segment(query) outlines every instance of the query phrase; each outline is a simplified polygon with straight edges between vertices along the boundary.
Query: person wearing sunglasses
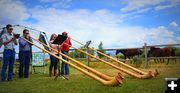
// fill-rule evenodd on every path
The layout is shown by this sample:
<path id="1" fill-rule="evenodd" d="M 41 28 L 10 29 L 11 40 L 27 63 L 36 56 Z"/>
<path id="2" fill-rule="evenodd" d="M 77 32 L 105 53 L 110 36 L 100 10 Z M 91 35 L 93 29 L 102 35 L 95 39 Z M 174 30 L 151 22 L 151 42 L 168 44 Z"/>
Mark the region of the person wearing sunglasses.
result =
<path id="1" fill-rule="evenodd" d="M 3 64 L 1 72 L 1 80 L 2 82 L 6 80 L 6 71 L 8 67 L 8 76 L 7 80 L 10 81 L 12 81 L 13 77 L 13 68 L 15 60 L 15 45 L 17 45 L 17 41 L 15 35 L 13 33 L 13 29 L 12 25 L 8 24 L 7 26 L 6 24 L 6 32 L 1 36 L 2 42 L 4 46 L 3 59 Z"/>
<path id="2" fill-rule="evenodd" d="M 23 39 L 25 39 L 31 41 L 29 42 L 33 42 L 30 36 L 29 31 L 30 30 L 24 29 L 23 31 L 23 35 L 20 39 L 19 37 L 19 59 L 20 63 L 19 72 L 19 78 L 24 78 L 22 77 L 27 78 L 29 77 L 29 67 L 30 61 L 32 54 L 32 44 L 31 44 L 28 42 Z"/>

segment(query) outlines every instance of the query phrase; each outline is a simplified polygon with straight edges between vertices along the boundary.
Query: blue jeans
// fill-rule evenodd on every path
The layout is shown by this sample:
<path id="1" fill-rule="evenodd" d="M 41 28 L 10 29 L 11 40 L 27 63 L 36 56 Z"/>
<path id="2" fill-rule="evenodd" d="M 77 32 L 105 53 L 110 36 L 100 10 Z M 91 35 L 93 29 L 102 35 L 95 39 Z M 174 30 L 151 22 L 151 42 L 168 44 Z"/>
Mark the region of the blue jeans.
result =
<path id="1" fill-rule="evenodd" d="M 7 50 L 5 49 L 3 53 L 3 63 L 1 75 L 1 80 L 4 81 L 6 80 L 6 72 L 8 66 L 8 80 L 12 80 L 13 74 L 13 69 L 15 58 L 15 51 L 13 50 Z"/>
<path id="2" fill-rule="evenodd" d="M 50 57 L 50 68 L 49 69 L 51 72 L 54 67 L 54 73 L 57 69 L 57 65 L 58 66 L 59 59 L 55 58 L 57 57 L 51 56 Z M 58 56 L 59 56 L 59 54 L 55 54 Z"/>
<path id="3" fill-rule="evenodd" d="M 31 56 L 31 52 L 29 51 L 20 51 L 19 54 L 20 65 L 19 70 L 19 77 L 22 78 L 23 77 L 28 78 L 29 76 L 29 65 Z"/>
<path id="4" fill-rule="evenodd" d="M 69 75 L 69 65 L 63 62 L 62 61 L 61 70 L 61 76 L 65 75 Z M 68 56 L 69 56 L 68 52 L 61 52 L 64 54 Z M 68 59 L 64 57 L 62 57 L 63 59 L 68 61 Z"/>

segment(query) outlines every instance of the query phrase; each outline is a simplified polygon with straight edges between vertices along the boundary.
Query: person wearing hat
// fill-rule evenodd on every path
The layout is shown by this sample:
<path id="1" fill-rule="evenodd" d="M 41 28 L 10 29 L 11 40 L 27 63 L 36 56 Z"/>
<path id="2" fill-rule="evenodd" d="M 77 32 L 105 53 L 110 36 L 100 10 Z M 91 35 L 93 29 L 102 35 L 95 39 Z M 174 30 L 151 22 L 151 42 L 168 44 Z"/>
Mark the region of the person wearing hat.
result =
<path id="1" fill-rule="evenodd" d="M 62 44 L 61 47 L 61 52 L 66 55 L 69 56 L 69 52 L 70 48 L 72 45 L 70 38 L 70 36 L 69 38 L 67 32 L 63 32 L 62 35 L 67 38 Z M 63 78 L 69 79 L 69 65 L 63 62 L 62 61 L 61 70 L 61 75 L 63 79 L 65 79 Z M 68 59 L 64 57 L 62 57 L 63 59 L 68 61 Z"/>

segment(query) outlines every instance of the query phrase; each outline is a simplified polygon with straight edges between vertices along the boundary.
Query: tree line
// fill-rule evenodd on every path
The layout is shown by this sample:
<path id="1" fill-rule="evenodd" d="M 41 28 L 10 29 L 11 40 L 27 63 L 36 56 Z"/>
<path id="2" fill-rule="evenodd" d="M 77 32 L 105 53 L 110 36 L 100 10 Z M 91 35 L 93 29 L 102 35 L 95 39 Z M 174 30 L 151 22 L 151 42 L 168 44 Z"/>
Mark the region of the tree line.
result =
<path id="1" fill-rule="evenodd" d="M 70 52 L 70 56 L 73 58 L 86 58 L 86 54 L 82 53 L 81 52 L 77 50 L 74 50 Z M 92 55 L 97 56 L 100 58 L 104 57 L 98 53 L 96 55 L 95 51 L 90 49 L 87 51 L 87 49 L 83 47 L 78 48 L 89 53 Z M 103 52 L 101 53 L 106 53 L 104 47 L 103 46 L 103 42 L 99 42 L 101 43 L 98 45 L 98 51 Z"/>

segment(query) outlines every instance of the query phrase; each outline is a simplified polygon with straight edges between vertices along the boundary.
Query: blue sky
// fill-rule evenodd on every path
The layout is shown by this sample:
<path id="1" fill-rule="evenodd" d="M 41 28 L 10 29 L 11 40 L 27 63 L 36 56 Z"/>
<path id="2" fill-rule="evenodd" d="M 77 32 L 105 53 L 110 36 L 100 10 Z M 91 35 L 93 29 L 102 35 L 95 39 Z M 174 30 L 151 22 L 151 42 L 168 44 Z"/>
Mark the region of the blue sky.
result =
<path id="1" fill-rule="evenodd" d="M 104 48 L 123 48 L 138 47 L 142 47 L 145 42 L 149 45 L 169 44 L 180 43 L 180 7 L 180 0 L 0 0 L 0 12 L 1 10 L 0 19 L 0 27 L 4 26 L 8 23 L 15 24 L 19 24 L 38 29 L 46 32 L 49 38 L 52 33 L 60 34 L 64 31 L 67 31 L 71 37 L 80 41 L 84 43 L 89 40 L 92 40 L 92 45 L 90 46 L 97 48 L 98 44 L 102 41 L 104 45 Z M 74 42 L 72 43 L 76 46 L 79 46 Z"/>

